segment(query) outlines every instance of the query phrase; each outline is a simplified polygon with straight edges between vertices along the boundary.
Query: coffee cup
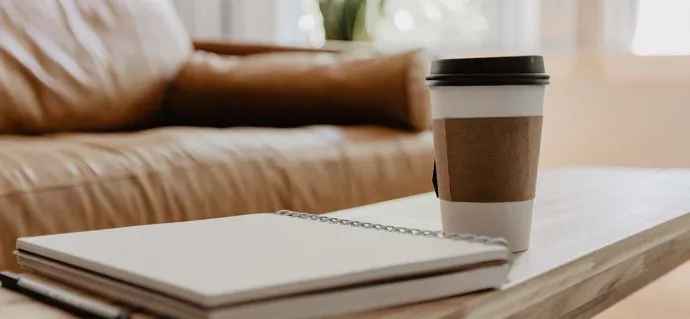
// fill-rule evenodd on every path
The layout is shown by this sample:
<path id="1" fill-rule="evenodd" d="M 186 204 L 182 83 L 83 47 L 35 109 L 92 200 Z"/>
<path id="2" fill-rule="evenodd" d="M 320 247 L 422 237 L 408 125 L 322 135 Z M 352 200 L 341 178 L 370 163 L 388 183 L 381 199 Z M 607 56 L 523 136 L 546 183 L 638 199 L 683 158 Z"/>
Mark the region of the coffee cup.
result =
<path id="1" fill-rule="evenodd" d="M 543 58 L 539 56 L 510 56 L 501 57 L 454 59 L 433 60 L 427 80 L 430 92 L 433 122 L 433 134 L 435 153 L 435 185 L 440 201 L 443 231 L 505 238 L 513 252 L 523 251 L 529 249 L 532 214 L 539 158 L 545 85 L 549 84 L 549 76 L 545 74 Z"/>

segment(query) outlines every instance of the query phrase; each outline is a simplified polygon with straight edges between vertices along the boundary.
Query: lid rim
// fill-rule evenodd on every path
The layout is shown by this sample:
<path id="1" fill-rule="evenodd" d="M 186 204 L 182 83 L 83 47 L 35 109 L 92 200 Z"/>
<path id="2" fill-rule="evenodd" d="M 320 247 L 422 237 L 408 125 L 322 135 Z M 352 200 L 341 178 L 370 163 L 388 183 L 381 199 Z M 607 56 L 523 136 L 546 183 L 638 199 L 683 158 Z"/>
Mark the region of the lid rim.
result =
<path id="1" fill-rule="evenodd" d="M 426 80 L 426 86 L 430 87 L 441 86 L 494 86 L 517 85 L 547 85 L 551 82 L 547 79 L 501 79 L 497 79 L 484 79 L 480 80 L 474 79 L 464 79 L 442 80 Z"/>
<path id="2" fill-rule="evenodd" d="M 440 79 L 444 80 L 445 79 L 482 79 L 487 78 L 485 79 L 496 78 L 494 79 L 503 78 L 526 79 L 550 79 L 550 75 L 543 73 L 524 73 L 522 74 L 431 74 L 426 77 L 427 80 Z"/>
<path id="3" fill-rule="evenodd" d="M 522 56 L 507 56 L 489 57 L 438 59 L 433 61 L 430 68 L 429 77 L 445 75 L 460 76 L 468 76 L 472 75 L 476 76 L 483 75 L 506 76 L 527 75 L 535 75 L 540 74 L 545 75 L 545 71 L 543 57 L 538 55 L 526 55 Z"/>

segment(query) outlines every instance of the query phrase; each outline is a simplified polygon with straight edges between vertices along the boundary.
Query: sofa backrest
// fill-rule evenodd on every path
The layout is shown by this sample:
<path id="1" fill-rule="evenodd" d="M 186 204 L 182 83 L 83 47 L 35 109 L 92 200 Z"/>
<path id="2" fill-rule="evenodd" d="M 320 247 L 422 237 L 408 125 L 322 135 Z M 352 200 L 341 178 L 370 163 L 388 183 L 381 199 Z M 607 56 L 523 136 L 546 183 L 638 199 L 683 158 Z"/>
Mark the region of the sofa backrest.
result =
<path id="1" fill-rule="evenodd" d="M 192 44 L 172 4 L 164 0 L 34 0 L 28 1 L 0 0 L 0 134 L 15 133 L 41 133 L 62 131 L 105 130 L 129 125 L 151 114 L 160 104 L 166 84 L 192 52 Z"/>

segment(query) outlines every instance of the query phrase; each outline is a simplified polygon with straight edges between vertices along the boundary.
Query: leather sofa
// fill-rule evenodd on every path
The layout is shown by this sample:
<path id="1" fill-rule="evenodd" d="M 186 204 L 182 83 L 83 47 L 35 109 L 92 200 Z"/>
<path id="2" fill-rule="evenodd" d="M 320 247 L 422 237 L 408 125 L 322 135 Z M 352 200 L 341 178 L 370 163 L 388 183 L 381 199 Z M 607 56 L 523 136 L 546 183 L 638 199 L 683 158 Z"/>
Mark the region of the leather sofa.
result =
<path id="1" fill-rule="evenodd" d="M 332 52 L 305 48 L 190 41 L 167 2 L 105 1 L 62 1 L 49 4 L 27 1 L 2 1 L 0 11 L 17 15 L 0 15 L 0 59 L 0 269 L 16 269 L 12 252 L 19 237 L 268 212 L 283 209 L 320 213 L 431 191 L 433 151 L 429 125 L 428 99 L 423 83 L 426 61 L 419 53 Z M 16 22 L 23 16 L 34 16 L 35 21 Z M 137 10 L 150 14 L 143 23 Z M 128 33 L 117 28 L 137 29 Z"/>

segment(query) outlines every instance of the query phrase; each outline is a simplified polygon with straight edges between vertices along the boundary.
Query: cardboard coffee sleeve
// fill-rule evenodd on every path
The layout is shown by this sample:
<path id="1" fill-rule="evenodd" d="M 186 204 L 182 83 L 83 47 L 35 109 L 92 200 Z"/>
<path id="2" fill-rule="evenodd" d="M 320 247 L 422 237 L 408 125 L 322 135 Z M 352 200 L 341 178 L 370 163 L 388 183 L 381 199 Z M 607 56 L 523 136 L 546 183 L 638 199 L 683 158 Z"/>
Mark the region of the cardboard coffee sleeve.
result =
<path id="1" fill-rule="evenodd" d="M 527 117 L 517 117 L 436 119 L 433 124 L 435 129 L 434 136 L 437 156 L 446 158 L 443 165 L 437 168 L 439 197 L 444 200 L 459 202 L 506 202 L 530 200 L 534 198 L 536 182 L 542 120 L 542 116 L 529 116 Z M 492 147 L 484 147 L 488 142 Z M 453 163 L 451 170 L 448 163 Z"/>
<path id="2" fill-rule="evenodd" d="M 432 63 L 431 74 L 426 78 L 431 91 L 435 156 L 435 187 L 440 200 L 443 225 L 445 231 L 466 233 L 505 238 L 514 252 L 528 249 L 531 224 L 532 208 L 535 195 L 543 113 L 544 88 L 550 78 L 544 72 L 543 59 L 537 56 L 437 60 Z"/>

